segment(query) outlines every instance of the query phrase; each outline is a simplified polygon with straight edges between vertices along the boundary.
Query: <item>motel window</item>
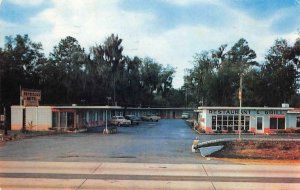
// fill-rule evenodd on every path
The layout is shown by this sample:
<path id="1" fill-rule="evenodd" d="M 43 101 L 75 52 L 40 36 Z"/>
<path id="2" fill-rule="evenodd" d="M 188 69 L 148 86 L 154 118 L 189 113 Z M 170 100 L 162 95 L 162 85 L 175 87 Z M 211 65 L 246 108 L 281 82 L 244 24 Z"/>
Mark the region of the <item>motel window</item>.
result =
<path id="1" fill-rule="evenodd" d="M 52 112 L 52 126 L 55 127 L 59 127 L 59 113 L 57 112 Z"/>
<path id="2" fill-rule="evenodd" d="M 66 124 L 67 120 L 67 117 L 66 119 L 67 115 L 67 112 L 61 112 L 60 115 L 60 127 L 62 128 L 66 128 L 67 126 L 67 122 Z"/>
<path id="3" fill-rule="evenodd" d="M 285 129 L 285 118 L 270 118 L 270 129 Z"/>

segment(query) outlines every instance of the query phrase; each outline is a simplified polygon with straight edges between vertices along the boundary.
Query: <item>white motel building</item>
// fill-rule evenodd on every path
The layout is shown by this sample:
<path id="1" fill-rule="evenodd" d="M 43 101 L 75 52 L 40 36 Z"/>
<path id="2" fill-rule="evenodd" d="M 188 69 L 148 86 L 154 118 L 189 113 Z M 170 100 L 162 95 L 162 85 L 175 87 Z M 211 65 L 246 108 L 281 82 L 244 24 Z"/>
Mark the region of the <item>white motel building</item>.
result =
<path id="1" fill-rule="evenodd" d="M 131 115 L 135 115 L 139 117 L 149 114 L 153 114 L 158 115 L 163 119 L 177 119 L 181 118 L 182 113 L 189 113 L 192 118 L 194 108 L 127 108 L 116 106 L 79 106 L 75 105 L 69 106 L 15 106 L 11 106 L 11 130 L 22 130 L 22 128 L 26 126 L 28 130 L 37 131 L 60 130 L 64 130 L 85 129 L 89 127 L 103 126 L 108 121 L 114 116 Z"/>
<path id="2" fill-rule="evenodd" d="M 225 132 L 237 132 L 239 129 L 239 117 L 241 117 L 241 125 L 240 127 L 242 131 L 248 131 L 256 133 L 271 133 L 279 130 L 296 129 L 300 129 L 300 108 L 289 108 L 288 105 L 283 105 L 283 107 L 242 107 L 240 112 L 240 107 L 200 107 L 194 112 L 197 112 L 197 117 L 198 127 L 205 131 L 206 133 Z"/>

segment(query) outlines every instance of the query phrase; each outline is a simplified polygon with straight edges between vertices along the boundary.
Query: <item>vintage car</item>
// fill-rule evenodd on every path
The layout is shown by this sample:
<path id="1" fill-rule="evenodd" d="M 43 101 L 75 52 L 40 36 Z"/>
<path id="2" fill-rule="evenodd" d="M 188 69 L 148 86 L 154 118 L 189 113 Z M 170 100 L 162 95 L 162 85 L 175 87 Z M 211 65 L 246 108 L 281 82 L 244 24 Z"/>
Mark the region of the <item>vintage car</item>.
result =
<path id="1" fill-rule="evenodd" d="M 112 125 L 121 126 L 129 126 L 131 123 L 131 121 L 126 119 L 122 116 L 113 116 L 110 122 Z"/>
<path id="2" fill-rule="evenodd" d="M 189 113 L 184 113 L 186 112 L 182 113 L 181 118 L 184 119 L 189 119 Z"/>
<path id="3" fill-rule="evenodd" d="M 141 121 L 142 120 L 138 117 L 134 115 L 127 115 L 126 114 L 125 119 L 130 120 L 132 125 L 135 125 L 133 124 L 138 125 Z"/>
<path id="4" fill-rule="evenodd" d="M 161 118 L 162 117 L 152 114 L 148 114 L 143 116 L 142 115 L 142 120 L 147 121 L 154 121 L 158 122 Z"/>

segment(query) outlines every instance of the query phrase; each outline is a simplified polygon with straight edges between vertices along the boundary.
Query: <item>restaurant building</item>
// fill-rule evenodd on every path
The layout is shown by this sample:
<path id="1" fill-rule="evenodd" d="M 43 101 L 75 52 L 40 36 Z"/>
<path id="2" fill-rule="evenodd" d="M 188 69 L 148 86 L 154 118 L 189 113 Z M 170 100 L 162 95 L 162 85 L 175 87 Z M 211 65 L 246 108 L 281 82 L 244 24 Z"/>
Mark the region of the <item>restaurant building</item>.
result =
<path id="1" fill-rule="evenodd" d="M 300 129 L 300 108 L 289 108 L 288 105 L 283 105 L 283 107 L 221 107 L 200 107 L 195 111 L 197 114 L 197 125 L 198 129 L 203 130 L 207 133 L 234 132 L 238 132 L 240 128 L 244 132 L 263 133 L 271 133 L 275 132 L 279 130 L 296 129 Z"/>

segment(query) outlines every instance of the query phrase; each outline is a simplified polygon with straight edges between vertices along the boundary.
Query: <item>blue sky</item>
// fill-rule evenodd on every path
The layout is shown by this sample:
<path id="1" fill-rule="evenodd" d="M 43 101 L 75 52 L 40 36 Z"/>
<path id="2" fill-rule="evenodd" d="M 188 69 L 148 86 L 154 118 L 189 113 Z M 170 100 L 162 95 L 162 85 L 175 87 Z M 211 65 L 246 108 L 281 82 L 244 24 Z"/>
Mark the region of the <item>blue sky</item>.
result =
<path id="1" fill-rule="evenodd" d="M 251 48 L 255 50 L 258 56 L 257 60 L 261 61 L 269 48 L 274 43 L 275 39 L 282 38 L 287 39 L 291 45 L 299 35 L 300 29 L 300 0 L 108 0 L 0 0 L 0 47 L 3 47 L 5 36 L 20 34 L 28 34 L 32 40 L 43 44 L 45 54 L 48 55 L 61 39 L 67 36 L 74 36 L 86 50 L 96 44 L 103 43 L 106 37 L 113 33 L 117 34 L 123 39 L 124 55 L 144 57 L 148 56 L 165 65 L 169 64 L 177 68 L 173 85 L 179 88 L 183 83 L 184 68 L 192 68 L 193 55 L 202 51 L 216 49 L 222 44 L 227 44 L 231 46 L 242 37 L 248 41 Z"/>

